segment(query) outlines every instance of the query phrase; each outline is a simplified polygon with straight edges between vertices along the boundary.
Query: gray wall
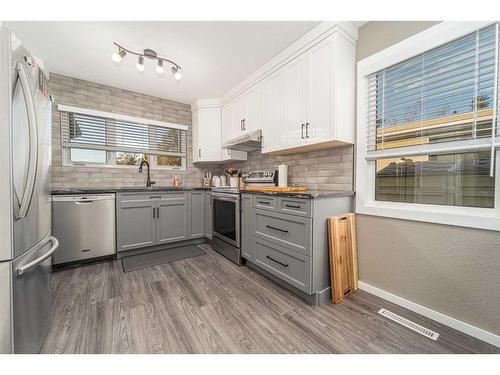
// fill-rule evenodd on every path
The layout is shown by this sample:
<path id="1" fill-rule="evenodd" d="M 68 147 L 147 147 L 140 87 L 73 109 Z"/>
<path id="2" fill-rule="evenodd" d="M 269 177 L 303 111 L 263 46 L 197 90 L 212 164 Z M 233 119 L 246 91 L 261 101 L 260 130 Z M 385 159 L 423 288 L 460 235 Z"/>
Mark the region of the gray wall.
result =
<path id="1" fill-rule="evenodd" d="M 496 334 L 500 334 L 500 233 L 474 229 L 362 215 L 357 215 L 357 231 L 359 272 L 360 280 L 376 287 Z M 370 22 L 360 28 L 357 53 L 358 61 L 411 35 L 432 26 L 435 22 Z"/>
<path id="2" fill-rule="evenodd" d="M 196 186 L 201 184 L 201 170 L 192 164 L 191 117 L 190 105 L 153 97 L 133 92 L 78 79 L 63 76 L 51 73 L 50 77 L 49 90 L 55 99 L 53 107 L 53 146 L 52 187 L 57 188 L 82 187 L 97 187 L 145 186 L 146 173 L 139 174 L 136 168 L 85 167 L 62 166 L 60 115 L 57 109 L 57 104 L 63 104 L 164 121 L 189 126 L 187 167 L 187 171 L 167 171 L 158 169 L 151 172 L 152 178 L 158 186 L 172 185 L 174 175 L 178 175 L 180 179 L 184 179 L 188 185 Z"/>

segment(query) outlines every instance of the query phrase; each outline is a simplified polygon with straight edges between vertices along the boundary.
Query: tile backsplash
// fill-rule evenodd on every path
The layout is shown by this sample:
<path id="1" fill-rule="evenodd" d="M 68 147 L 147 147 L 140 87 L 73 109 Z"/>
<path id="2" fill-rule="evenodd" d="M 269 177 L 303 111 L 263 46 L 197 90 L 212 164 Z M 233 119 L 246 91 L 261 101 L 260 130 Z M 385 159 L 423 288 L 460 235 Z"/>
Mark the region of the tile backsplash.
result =
<path id="1" fill-rule="evenodd" d="M 234 163 L 230 165 L 245 171 L 271 170 L 277 169 L 280 164 L 288 164 L 288 184 L 294 184 L 305 185 L 310 189 L 333 190 L 353 190 L 353 146 L 346 146 L 338 148 L 287 155 L 271 155 L 254 152 L 248 154 L 248 160 L 244 162 Z"/>
<path id="2" fill-rule="evenodd" d="M 145 186 L 146 173 L 139 174 L 136 168 L 69 166 L 62 166 L 60 115 L 57 109 L 57 104 L 62 104 L 170 122 L 189 126 L 187 166 L 186 171 L 172 171 L 156 169 L 151 170 L 151 179 L 161 186 L 172 185 L 174 175 L 176 175 L 189 186 L 200 186 L 203 172 L 210 171 L 214 174 L 221 174 L 227 166 L 231 165 L 244 171 L 276 169 L 281 163 L 288 164 L 289 184 L 303 184 L 312 189 L 351 190 L 353 186 L 353 146 L 288 155 L 270 155 L 253 152 L 248 154 L 248 161 L 229 164 L 225 166 L 217 165 L 198 167 L 192 163 L 192 140 L 191 123 L 192 119 L 190 105 L 145 95 L 138 93 L 52 73 L 50 77 L 49 90 L 54 97 L 52 120 L 53 124 L 52 139 L 52 188 L 93 188 L 135 186 Z"/>

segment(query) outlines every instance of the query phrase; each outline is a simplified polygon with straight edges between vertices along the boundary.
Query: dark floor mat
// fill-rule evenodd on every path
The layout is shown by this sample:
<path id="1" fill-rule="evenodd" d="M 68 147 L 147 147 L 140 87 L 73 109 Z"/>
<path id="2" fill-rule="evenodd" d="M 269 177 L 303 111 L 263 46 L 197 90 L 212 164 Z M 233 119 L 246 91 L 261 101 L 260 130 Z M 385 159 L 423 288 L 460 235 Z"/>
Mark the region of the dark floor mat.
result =
<path id="1" fill-rule="evenodd" d="M 124 272 L 128 272 L 144 268 L 162 264 L 198 256 L 206 254 L 201 248 L 196 245 L 189 245 L 185 246 L 155 251 L 148 253 L 135 255 L 122 258 L 122 265 Z"/>

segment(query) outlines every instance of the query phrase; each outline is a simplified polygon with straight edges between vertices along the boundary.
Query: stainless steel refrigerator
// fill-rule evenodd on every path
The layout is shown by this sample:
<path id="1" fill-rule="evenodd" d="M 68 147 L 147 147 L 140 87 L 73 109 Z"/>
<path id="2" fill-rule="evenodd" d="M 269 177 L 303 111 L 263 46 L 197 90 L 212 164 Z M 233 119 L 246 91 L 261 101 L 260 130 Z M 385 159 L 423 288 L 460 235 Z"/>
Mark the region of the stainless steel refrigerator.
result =
<path id="1" fill-rule="evenodd" d="M 51 255 L 58 247 L 58 242 L 51 234 L 51 201 L 49 190 L 51 151 L 51 104 L 47 90 L 47 76 L 43 72 L 39 62 L 29 52 L 12 32 L 0 26 L 0 353 L 35 353 L 39 351 L 45 337 L 49 318 Z"/>

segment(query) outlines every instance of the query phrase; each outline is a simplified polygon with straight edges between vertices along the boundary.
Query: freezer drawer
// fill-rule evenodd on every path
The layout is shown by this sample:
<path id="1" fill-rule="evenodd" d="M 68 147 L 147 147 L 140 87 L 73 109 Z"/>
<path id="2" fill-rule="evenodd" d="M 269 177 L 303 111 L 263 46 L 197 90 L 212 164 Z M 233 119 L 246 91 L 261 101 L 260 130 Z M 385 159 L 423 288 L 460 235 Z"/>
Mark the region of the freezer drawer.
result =
<path id="1" fill-rule="evenodd" d="M 115 239 L 115 194 L 97 194 L 95 195 L 66 195 L 53 197 L 53 233 L 60 243 L 60 250 L 54 255 L 52 264 L 56 265 L 112 255 L 116 254 Z"/>

